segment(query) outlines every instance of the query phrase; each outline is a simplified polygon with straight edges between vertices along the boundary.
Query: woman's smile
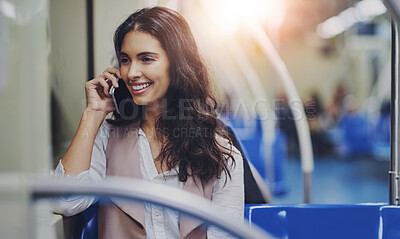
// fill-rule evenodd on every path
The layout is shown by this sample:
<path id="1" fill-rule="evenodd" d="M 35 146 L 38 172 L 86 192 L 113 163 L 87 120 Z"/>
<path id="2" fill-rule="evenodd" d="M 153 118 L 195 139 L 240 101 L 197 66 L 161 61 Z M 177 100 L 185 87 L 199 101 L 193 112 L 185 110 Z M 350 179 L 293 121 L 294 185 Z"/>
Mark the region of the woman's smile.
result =
<path id="1" fill-rule="evenodd" d="M 151 88 L 152 84 L 151 82 L 142 82 L 140 83 L 136 82 L 131 85 L 132 90 L 132 94 L 135 95 L 139 95 L 143 94 L 148 90 Z"/>

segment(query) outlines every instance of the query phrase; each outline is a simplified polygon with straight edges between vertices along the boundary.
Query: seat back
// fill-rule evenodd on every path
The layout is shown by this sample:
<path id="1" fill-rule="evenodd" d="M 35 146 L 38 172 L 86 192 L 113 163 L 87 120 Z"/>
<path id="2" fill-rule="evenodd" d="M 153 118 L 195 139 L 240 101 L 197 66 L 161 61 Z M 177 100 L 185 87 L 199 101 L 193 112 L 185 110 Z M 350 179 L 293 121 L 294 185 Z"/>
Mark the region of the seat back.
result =
<path id="1" fill-rule="evenodd" d="M 68 217 L 64 216 L 63 215 L 64 238 L 67 239 L 98 239 L 98 209 L 99 203 L 97 202 L 82 212 L 76 215 Z"/>
<path id="2" fill-rule="evenodd" d="M 248 205 L 245 209 L 245 217 L 248 218 L 251 224 L 255 224 L 261 227 L 272 235 L 278 238 L 301 239 L 318 239 L 322 238 L 327 239 L 352 239 L 356 238 L 371 239 L 381 239 L 400 238 L 400 228 L 398 225 L 400 218 L 400 207 L 390 206 L 382 204 L 363 204 L 359 205 L 288 205 L 282 206 L 260 205 Z"/>

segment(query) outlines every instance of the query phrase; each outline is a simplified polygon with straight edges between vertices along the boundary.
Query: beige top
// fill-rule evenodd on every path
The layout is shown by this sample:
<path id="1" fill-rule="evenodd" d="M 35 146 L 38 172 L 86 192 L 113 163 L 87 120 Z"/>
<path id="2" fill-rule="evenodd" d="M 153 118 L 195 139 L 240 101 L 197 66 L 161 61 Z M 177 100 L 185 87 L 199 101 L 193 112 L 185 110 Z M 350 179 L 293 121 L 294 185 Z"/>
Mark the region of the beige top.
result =
<path id="1" fill-rule="evenodd" d="M 231 215 L 239 220 L 243 220 L 243 208 L 244 204 L 243 187 L 243 178 L 242 157 L 235 148 L 234 155 L 236 166 L 231 168 L 232 180 L 228 180 L 224 188 L 225 177 L 215 180 L 212 189 L 212 202 L 223 209 L 222 210 Z M 177 174 L 177 170 L 174 169 L 159 175 L 155 168 L 151 153 L 149 144 L 145 134 L 140 128 L 136 128 L 131 135 L 130 140 L 137 140 L 133 145 L 137 146 L 140 167 L 132 167 L 140 170 L 135 173 L 141 175 L 142 180 L 180 188 L 184 187 L 183 183 L 178 180 Z M 149 204 L 144 204 L 144 219 L 143 224 L 147 232 L 147 238 L 179 238 L 179 214 L 174 211 Z M 84 178 L 88 177 L 95 180 L 98 180 L 105 177 L 106 165 L 108 159 L 105 152 L 109 145 L 109 135 L 116 135 L 116 131 L 110 129 L 110 125 L 103 123 L 96 138 L 92 156 L 91 169 L 77 176 L 80 178 Z M 85 209 L 93 202 L 94 198 L 87 198 L 83 199 L 76 198 L 76 200 L 65 202 L 64 209 L 64 214 L 75 214 Z M 207 238 L 228 238 L 224 233 L 213 227 L 207 229 Z M 59 164 L 56 174 L 63 174 L 62 164 Z M 118 173 L 119 176 L 133 176 L 131 175 L 125 175 Z M 119 149 L 114 152 L 121 152 L 125 150 Z M 112 174 L 116 174 L 106 169 Z M 132 173 L 129 170 L 128 174 Z M 117 143 L 122 146 L 123 144 Z"/>

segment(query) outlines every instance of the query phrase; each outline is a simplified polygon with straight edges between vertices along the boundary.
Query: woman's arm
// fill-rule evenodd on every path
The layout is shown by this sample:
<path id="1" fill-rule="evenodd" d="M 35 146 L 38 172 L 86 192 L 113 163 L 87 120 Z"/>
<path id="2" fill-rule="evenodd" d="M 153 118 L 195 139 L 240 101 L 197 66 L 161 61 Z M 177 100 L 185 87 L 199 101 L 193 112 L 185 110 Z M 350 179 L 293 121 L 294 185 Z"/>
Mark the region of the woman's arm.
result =
<path id="1" fill-rule="evenodd" d="M 107 124 L 105 121 L 100 128 L 95 139 L 92 152 L 92 156 L 90 164 L 90 169 L 79 174 L 75 176 L 71 176 L 65 173 L 64 167 L 61 160 L 55 170 L 54 175 L 55 178 L 68 178 L 74 180 L 86 180 L 99 181 L 103 180 L 106 174 L 106 159 L 105 150 L 107 146 L 109 133 L 109 129 Z M 54 201 L 52 209 L 53 212 L 67 216 L 71 216 L 77 214 L 81 212 L 93 204 L 96 199 L 94 196 L 90 196 L 76 195 L 78 196 L 60 197 Z"/>
<path id="2" fill-rule="evenodd" d="M 101 112 L 93 111 L 86 109 L 83 114 L 77 131 L 67 151 L 61 161 L 64 168 L 65 173 L 71 176 L 75 176 L 82 172 L 89 170 L 91 158 L 92 150 L 94 143 L 95 137 L 99 128 L 105 117 L 105 115 Z"/>
<path id="3" fill-rule="evenodd" d="M 81 121 L 75 136 L 69 148 L 64 156 L 60 161 L 54 173 L 54 177 L 59 178 L 65 177 L 75 180 L 87 180 L 100 181 L 105 177 L 106 171 L 106 160 L 105 151 L 108 141 L 109 129 L 106 123 L 103 123 L 105 117 L 108 112 L 113 109 L 113 105 L 110 105 L 110 97 L 106 95 L 111 81 L 114 85 L 114 79 L 110 72 L 115 72 L 114 74 L 119 75 L 118 69 L 107 69 L 102 75 L 86 83 L 85 87 L 87 100 L 87 106 L 82 116 Z M 89 207 L 96 199 L 94 196 L 79 196 L 61 197 L 53 202 L 52 207 L 53 212 L 69 216 L 79 213 Z M 105 79 L 111 79 L 109 83 Z"/>
<path id="4" fill-rule="evenodd" d="M 67 151 L 61 161 L 64 167 L 65 173 L 71 176 L 75 176 L 85 171 L 89 170 L 93 147 L 95 138 L 99 128 L 108 113 L 114 110 L 112 99 L 108 92 L 111 84 L 115 87 L 118 87 L 118 80 L 116 76 L 120 77 L 119 69 L 109 68 L 98 77 L 90 81 L 85 84 L 86 97 L 87 101 L 87 106 L 82 115 L 80 123 L 77 131 Z"/>
<path id="5" fill-rule="evenodd" d="M 232 164 L 232 160 L 229 160 L 228 167 L 230 170 L 231 175 L 231 179 L 227 178 L 226 185 L 225 184 L 225 179 L 226 177 L 224 173 L 221 178 L 216 180 L 214 187 L 212 198 L 212 203 L 218 206 L 225 214 L 230 216 L 230 219 L 234 219 L 240 221 L 244 221 L 244 185 L 243 164 L 242 157 L 239 151 L 233 146 L 233 150 L 232 154 L 235 160 L 235 164 Z M 212 226 L 207 229 L 207 239 L 227 238 L 231 238 L 224 231 Z"/>

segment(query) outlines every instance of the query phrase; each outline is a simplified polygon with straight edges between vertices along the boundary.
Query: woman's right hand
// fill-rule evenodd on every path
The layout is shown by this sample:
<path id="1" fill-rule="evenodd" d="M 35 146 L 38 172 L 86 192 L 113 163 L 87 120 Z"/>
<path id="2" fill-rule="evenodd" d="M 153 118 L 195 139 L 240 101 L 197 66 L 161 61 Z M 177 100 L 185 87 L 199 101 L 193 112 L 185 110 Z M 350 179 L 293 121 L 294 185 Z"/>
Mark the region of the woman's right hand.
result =
<path id="1" fill-rule="evenodd" d="M 110 88 L 112 84 L 116 88 L 118 88 L 118 78 L 121 78 L 120 70 L 116 68 L 108 68 L 101 74 L 97 77 L 85 83 L 85 88 L 87 103 L 86 110 L 93 111 L 102 112 L 106 115 L 114 110 L 114 106 L 113 102 L 112 97 L 109 93 Z"/>
<path id="2" fill-rule="evenodd" d="M 94 146 L 95 138 L 102 123 L 106 115 L 114 110 L 114 106 L 112 98 L 108 92 L 112 84 L 116 88 L 118 88 L 118 78 L 121 78 L 120 70 L 115 68 L 108 68 L 99 76 L 85 83 L 85 88 L 87 101 L 87 105 L 84 111 L 77 131 L 69 147 L 61 161 L 65 171 L 68 175 L 75 176 L 85 171 L 90 169 L 93 146 Z"/>

